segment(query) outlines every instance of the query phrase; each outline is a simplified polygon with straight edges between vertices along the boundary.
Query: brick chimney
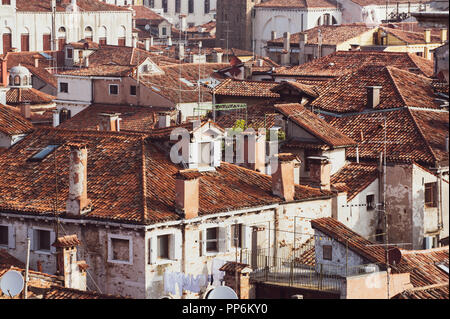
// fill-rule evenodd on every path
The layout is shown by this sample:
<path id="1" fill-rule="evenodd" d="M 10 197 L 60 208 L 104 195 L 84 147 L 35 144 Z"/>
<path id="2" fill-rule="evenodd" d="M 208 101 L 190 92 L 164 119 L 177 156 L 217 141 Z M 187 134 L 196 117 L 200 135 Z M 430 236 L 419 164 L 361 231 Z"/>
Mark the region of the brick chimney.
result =
<path id="1" fill-rule="evenodd" d="M 21 104 L 20 107 L 21 114 L 24 118 L 29 119 L 31 118 L 31 105 L 26 103 L 25 104 Z"/>
<path id="2" fill-rule="evenodd" d="M 380 86 L 368 86 L 366 87 L 367 91 L 367 107 L 372 109 L 378 106 L 380 102 L 380 91 L 382 87 Z"/>
<path id="3" fill-rule="evenodd" d="M 331 190 L 331 164 L 326 157 L 318 156 L 312 156 L 308 158 L 310 162 L 310 179 L 315 182 L 318 183 L 321 190 Z"/>
<path id="4" fill-rule="evenodd" d="M 100 131 L 111 131 L 116 132 L 120 131 L 120 122 L 121 118 L 119 118 L 120 114 L 118 113 L 100 113 L 99 115 L 101 119 L 98 127 Z"/>
<path id="5" fill-rule="evenodd" d="M 299 63 L 302 64 L 306 62 L 305 53 L 305 46 L 307 42 L 308 38 L 307 34 L 305 33 L 300 33 L 299 36 Z"/>
<path id="6" fill-rule="evenodd" d="M 158 116 L 158 128 L 163 128 L 170 127 L 171 123 L 171 119 L 170 115 L 165 114 L 161 114 L 159 115 Z"/>
<path id="7" fill-rule="evenodd" d="M 63 277 L 64 283 L 64 287 L 86 291 L 87 287 L 86 282 L 86 270 L 88 266 L 85 261 L 77 261 L 77 248 L 81 243 L 76 235 L 67 235 L 69 236 L 60 237 L 52 244 L 57 250 L 57 268 L 59 276 Z"/>
<path id="8" fill-rule="evenodd" d="M 8 76 L 7 61 L 6 59 L 0 58 L 0 87 L 6 87 L 8 84 Z"/>
<path id="9" fill-rule="evenodd" d="M 90 210 L 91 203 L 90 202 L 87 195 L 87 144 L 83 143 L 69 143 L 70 151 L 69 178 L 69 192 L 66 204 L 66 212 L 70 215 L 81 216 Z"/>
<path id="10" fill-rule="evenodd" d="M 264 129 L 260 129 L 258 133 L 252 130 L 243 132 L 244 136 L 244 164 L 247 168 L 264 173 L 265 171 L 266 140 L 266 133 Z"/>
<path id="11" fill-rule="evenodd" d="M 294 161 L 296 158 L 293 154 L 289 153 L 281 153 L 275 156 L 271 159 L 275 161 L 276 165 L 274 166 L 272 163 L 272 193 L 277 196 L 281 197 L 284 201 L 293 201 L 295 193 L 294 178 Z"/>
<path id="12" fill-rule="evenodd" d="M 239 299 L 254 299 L 254 290 L 250 281 L 250 274 L 252 271 L 251 267 L 247 264 L 245 264 L 234 262 L 227 262 L 218 270 L 225 272 L 225 274 L 223 278 L 225 285 L 233 289 L 236 293 Z"/>
<path id="13" fill-rule="evenodd" d="M 281 63 L 282 65 L 286 65 L 290 63 L 290 34 L 289 32 L 285 32 L 283 36 L 283 52 L 281 56 Z"/>
<path id="14" fill-rule="evenodd" d="M 185 170 L 180 170 L 175 176 L 176 179 L 175 184 L 175 203 L 176 209 L 179 213 L 183 214 L 185 219 L 190 219 L 198 217 L 199 207 L 199 179 L 202 175 L 195 169 L 189 169 Z"/>

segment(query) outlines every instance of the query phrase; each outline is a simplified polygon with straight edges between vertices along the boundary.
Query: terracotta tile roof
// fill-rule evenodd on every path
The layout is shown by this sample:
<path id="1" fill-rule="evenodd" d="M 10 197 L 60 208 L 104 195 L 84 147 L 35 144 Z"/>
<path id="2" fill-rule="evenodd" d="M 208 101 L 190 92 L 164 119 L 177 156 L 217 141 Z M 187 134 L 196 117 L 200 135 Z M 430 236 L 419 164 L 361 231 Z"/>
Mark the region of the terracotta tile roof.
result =
<path id="1" fill-rule="evenodd" d="M 434 67 L 432 61 L 419 57 L 415 54 L 391 52 L 361 51 L 337 51 L 337 52 L 301 65 L 290 67 L 282 67 L 275 70 L 276 75 L 282 75 L 304 77 L 336 77 L 344 74 L 353 72 L 363 67 L 375 65 L 391 66 L 425 76 L 429 77 L 434 74 Z"/>
<path id="2" fill-rule="evenodd" d="M 51 286 L 44 294 L 43 299 L 129 299 L 126 297 L 115 295 L 100 294 L 100 293 L 90 291 L 86 291 L 58 286 Z"/>
<path id="3" fill-rule="evenodd" d="M 381 86 L 380 95 L 380 102 L 374 109 L 383 109 L 396 108 L 408 106 L 438 109 L 440 104 L 435 101 L 436 96 L 431 84 L 432 80 L 415 74 L 392 67 L 388 67 L 376 65 L 374 66 L 366 66 L 350 73 L 345 74 L 335 79 L 329 81 L 316 89 L 319 93 L 319 97 L 309 104 L 313 107 L 337 113 L 354 112 L 358 112 L 367 108 L 367 86 Z"/>
<path id="4" fill-rule="evenodd" d="M 449 299 L 449 286 L 448 282 L 446 283 L 416 288 L 407 290 L 395 296 L 394 299 Z"/>
<path id="5" fill-rule="evenodd" d="M 331 0 L 269 0 L 255 5 L 255 8 L 337 8 L 336 2 Z"/>
<path id="6" fill-rule="evenodd" d="M 215 95 L 231 96 L 254 97 L 259 97 L 278 98 L 280 95 L 271 91 L 280 84 L 276 82 L 262 81 L 236 80 L 232 79 L 226 79 L 214 89 Z"/>
<path id="7" fill-rule="evenodd" d="M 100 113 L 104 113 L 111 112 L 120 114 L 121 121 L 120 126 L 121 131 L 147 132 L 153 129 L 158 120 L 158 113 L 162 111 L 171 111 L 167 108 L 159 108 L 123 105 L 93 104 L 70 119 L 66 121 L 59 126 L 60 128 L 74 130 L 98 130 L 98 126 L 100 122 Z"/>
<path id="8" fill-rule="evenodd" d="M 348 248 L 371 262 L 380 263 L 385 263 L 386 259 L 386 250 L 381 246 L 372 246 L 374 243 L 366 239 L 331 217 L 325 217 L 327 218 L 322 218 L 311 220 L 311 226 L 316 229 L 324 233 L 345 246 L 348 244 Z"/>
<path id="9" fill-rule="evenodd" d="M 449 246 L 425 250 L 414 250 L 416 251 L 401 250 L 402 257 L 400 263 L 394 267 L 395 272 L 402 273 L 409 272 L 411 282 L 414 287 L 424 287 L 435 284 L 449 283 L 449 274 L 437 267 L 437 264 L 442 263 L 446 263 L 448 267 L 449 259 Z"/>
<path id="10" fill-rule="evenodd" d="M 315 114 L 304 107 L 303 105 L 297 103 L 295 104 L 277 104 L 274 106 L 276 110 L 280 112 L 292 121 L 320 140 L 332 147 L 341 147 L 354 145 L 357 143 L 322 119 Z"/>
<path id="11" fill-rule="evenodd" d="M 424 33 L 406 31 L 392 28 L 384 27 L 381 28 L 387 33 L 406 43 L 407 44 L 425 44 L 426 42 L 425 43 Z M 435 35 L 431 34 L 430 39 L 430 43 L 441 43 L 441 40 L 439 35 Z"/>
<path id="12" fill-rule="evenodd" d="M 237 262 L 228 262 L 222 266 L 219 270 L 222 271 L 232 273 L 236 272 L 241 273 L 241 271 L 247 268 L 249 268 L 251 267 L 247 264 L 245 264 Z"/>
<path id="13" fill-rule="evenodd" d="M 56 97 L 37 90 L 33 88 L 10 88 L 6 94 L 6 101 L 8 105 L 19 105 L 24 103 L 37 104 L 47 104 L 51 103 Z"/>
<path id="14" fill-rule="evenodd" d="M 51 0 L 16 0 L 17 11 L 28 12 L 51 12 Z M 80 11 L 128 11 L 127 8 L 120 7 L 100 1 L 96 0 L 77 0 L 77 4 Z M 61 12 L 66 12 L 67 5 L 63 4 L 59 1 L 57 1 L 56 11 Z"/>
<path id="15" fill-rule="evenodd" d="M 72 42 L 68 44 L 73 47 L 75 49 L 79 49 L 88 50 L 86 49 L 93 50 L 98 50 L 100 47 L 101 46 L 97 43 L 89 40 L 83 39 L 77 42 Z"/>
<path id="16" fill-rule="evenodd" d="M 56 240 L 52 245 L 60 248 L 77 246 L 81 245 L 81 241 L 78 238 L 76 234 L 72 235 L 68 235 L 57 238 Z"/>
<path id="17" fill-rule="evenodd" d="M 275 125 L 275 119 L 277 115 L 273 106 L 273 102 L 263 102 L 258 104 L 248 106 L 247 111 L 247 127 L 258 128 L 270 128 Z M 226 128 L 232 128 L 235 124 L 237 120 L 245 119 L 245 115 L 241 112 L 225 112 L 217 117 L 216 121 L 221 127 Z"/>
<path id="18" fill-rule="evenodd" d="M 354 197 L 366 188 L 373 182 L 377 179 L 378 173 L 377 164 L 353 163 L 349 163 L 343 167 L 336 173 L 331 177 L 331 184 L 341 184 L 336 188 L 347 189 L 347 201 L 351 201 Z"/>
<path id="19" fill-rule="evenodd" d="M 8 268 L 12 266 L 20 268 L 25 268 L 25 264 L 10 254 L 8 252 L 6 249 L 0 249 L 0 268 Z"/>
<path id="20" fill-rule="evenodd" d="M 130 66 L 114 65 L 91 65 L 88 67 L 76 68 L 68 70 L 61 71 L 57 74 L 64 76 L 65 75 L 91 77 L 89 76 L 119 77 L 123 77 L 132 74 L 134 67 Z"/>
<path id="21" fill-rule="evenodd" d="M 322 45 L 336 45 L 342 43 L 359 36 L 365 32 L 366 32 L 375 28 L 370 27 L 363 23 L 355 23 L 353 24 L 329 25 L 323 25 L 309 29 L 303 32 L 294 33 L 290 35 L 290 42 L 292 47 L 299 47 L 300 34 L 306 34 L 307 38 L 306 45 L 317 45 L 318 41 L 319 29 L 322 36 Z M 283 46 L 284 38 L 282 37 L 266 42 L 268 46 Z"/>
<path id="22" fill-rule="evenodd" d="M 311 143 L 299 141 L 293 139 L 289 139 L 282 143 L 282 149 L 300 149 L 321 150 L 325 150 L 329 149 L 329 147 L 326 143 L 314 142 L 316 143 Z"/>
<path id="23" fill-rule="evenodd" d="M 187 103 L 198 102 L 199 98 L 197 83 L 199 76 L 199 70 L 200 68 L 200 78 L 205 79 L 213 76 L 216 71 L 226 66 L 228 64 L 218 63 L 211 63 L 201 64 L 199 68 L 199 64 L 186 63 L 186 64 L 179 65 L 181 64 L 162 66 L 161 67 L 165 74 L 145 75 L 141 75 L 140 78 L 141 83 L 152 90 L 156 93 L 164 97 L 175 104 L 180 103 Z M 202 86 L 201 89 L 201 94 L 203 102 L 208 102 L 212 101 L 212 95 L 209 89 Z M 184 79 L 188 81 L 180 80 L 180 75 L 182 79 Z M 190 81 L 191 85 L 188 84 Z"/>
<path id="24" fill-rule="evenodd" d="M 203 34 L 204 32 L 209 33 L 215 29 L 216 27 L 216 21 L 212 20 L 213 21 L 210 21 L 201 25 L 193 26 L 187 29 L 186 32 L 191 33 L 197 33 L 199 32 L 199 28 L 204 29 Z"/>
<path id="25" fill-rule="evenodd" d="M 154 11 L 147 7 L 142 5 L 135 5 L 131 7 L 134 13 L 133 15 L 133 19 L 140 20 L 149 20 L 154 24 L 158 24 L 164 21 L 168 21 L 165 18 L 158 14 Z"/>
<path id="26" fill-rule="evenodd" d="M 28 70 L 35 76 L 37 77 L 46 83 L 54 87 L 55 89 L 57 86 L 57 81 L 55 76 L 46 69 L 44 68 L 39 67 L 37 68 L 33 66 L 27 65 Z"/>
<path id="27" fill-rule="evenodd" d="M 55 173 L 54 157 L 56 155 L 58 188 L 58 214 L 65 214 L 65 200 L 68 195 L 69 142 L 82 141 L 88 145 L 88 197 L 92 202 L 92 211 L 82 216 L 84 219 L 105 220 L 137 224 L 149 224 L 172 220 L 178 220 L 182 217 L 175 210 L 175 175 L 181 167 L 172 163 L 167 153 L 153 143 L 144 141 L 146 134 L 84 131 L 71 131 L 59 129 L 38 129 L 35 133 L 27 136 L 19 143 L 13 146 L 0 157 L 0 178 L 3 182 L 0 186 L 0 211 L 17 212 L 28 214 L 54 216 L 54 187 Z M 231 164 L 223 162 L 216 172 L 203 172 L 200 181 L 199 215 L 204 215 L 280 203 L 282 199 L 272 194 L 271 177 Z M 333 193 L 304 186 L 296 185 L 294 200 L 300 201 L 330 198 Z M 38 151 L 51 144 L 61 145 L 52 155 L 39 162 L 31 162 L 27 160 Z"/>
<path id="28" fill-rule="evenodd" d="M 282 81 L 280 84 L 272 89 L 271 88 L 272 92 L 279 93 L 279 95 L 282 91 L 282 90 L 286 88 L 297 91 L 303 94 L 305 94 L 312 98 L 317 98 L 318 96 L 317 92 L 315 90 L 314 86 L 308 85 L 300 82 L 286 81 Z"/>
<path id="29" fill-rule="evenodd" d="M 0 132 L 5 134 L 9 136 L 28 133 L 32 132 L 34 128 L 30 121 L 24 118 L 20 113 L 20 111 L 13 107 L 7 106 L 0 104 Z"/>
<path id="30" fill-rule="evenodd" d="M 353 2 L 361 6 L 368 6 L 373 5 L 382 6 L 386 6 L 386 1 L 384 0 L 350 0 Z M 401 4 L 411 3 L 412 4 L 423 3 L 423 1 L 419 0 L 410 0 L 412 1 L 404 0 L 399 0 L 395 2 L 397 2 Z"/>
<path id="31" fill-rule="evenodd" d="M 386 137 L 388 142 L 386 146 L 387 159 L 390 161 L 413 162 L 417 162 L 423 165 L 434 165 L 439 162 L 448 162 L 448 153 L 445 152 L 445 138 L 449 128 L 448 112 L 444 111 L 420 110 L 409 108 L 406 108 L 387 112 L 360 113 L 356 115 L 340 117 L 325 116 L 325 120 L 358 143 L 359 149 L 359 155 L 360 159 L 375 160 L 384 149 L 384 117 L 386 114 Z M 356 148 L 347 148 L 347 158 L 356 158 Z"/>

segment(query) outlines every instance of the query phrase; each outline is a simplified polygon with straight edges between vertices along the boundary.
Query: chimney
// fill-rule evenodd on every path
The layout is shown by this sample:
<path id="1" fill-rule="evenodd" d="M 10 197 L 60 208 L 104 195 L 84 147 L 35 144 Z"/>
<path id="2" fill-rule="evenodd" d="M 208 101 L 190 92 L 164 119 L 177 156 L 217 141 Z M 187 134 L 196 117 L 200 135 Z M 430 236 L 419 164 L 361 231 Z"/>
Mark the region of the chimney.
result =
<path id="1" fill-rule="evenodd" d="M 53 110 L 52 114 L 53 116 L 53 127 L 55 127 L 59 126 L 60 122 L 59 124 L 59 111 L 57 110 Z"/>
<path id="2" fill-rule="evenodd" d="M 293 154 L 289 153 L 281 153 L 274 156 L 272 160 L 275 160 L 276 166 L 273 170 L 272 175 L 272 193 L 286 201 L 293 201 L 295 193 L 294 178 L 294 161 L 296 158 Z"/>
<path id="3" fill-rule="evenodd" d="M 424 37 L 425 43 L 430 43 L 431 41 L 431 29 L 425 29 L 424 33 Z"/>
<path id="4" fill-rule="evenodd" d="M 146 51 L 150 51 L 150 47 L 151 47 L 150 43 L 151 39 L 145 39 L 145 49 Z"/>
<path id="5" fill-rule="evenodd" d="M 281 63 L 282 65 L 286 65 L 290 63 L 290 34 L 289 32 L 285 32 L 283 36 L 283 52 L 281 56 Z"/>
<path id="6" fill-rule="evenodd" d="M 176 179 L 175 184 L 175 203 L 176 209 L 179 213 L 183 214 L 185 219 L 190 219 L 198 217 L 199 207 L 199 179 L 202 175 L 195 169 L 189 169 L 185 170 L 180 170 L 175 176 Z"/>
<path id="7" fill-rule="evenodd" d="M 380 86 L 368 86 L 366 87 L 367 91 L 367 107 L 372 109 L 378 106 L 380 102 L 380 91 L 382 87 Z"/>
<path id="8" fill-rule="evenodd" d="M 264 173 L 265 171 L 266 140 L 266 133 L 264 129 L 260 129 L 258 133 L 252 130 L 243 132 L 244 136 L 244 165 L 248 168 L 260 172 Z"/>
<path id="9" fill-rule="evenodd" d="M 57 268 L 59 276 L 63 277 L 64 283 L 64 287 L 86 291 L 87 287 L 86 282 L 86 270 L 88 266 L 85 261 L 77 261 L 77 248 L 81 243 L 81 242 L 76 235 L 69 235 L 62 237 L 60 237 L 51 245 L 57 248 Z"/>
<path id="10" fill-rule="evenodd" d="M 150 42 L 149 43 L 150 47 L 153 47 L 154 45 L 154 38 L 152 36 L 149 38 Z"/>
<path id="11" fill-rule="evenodd" d="M 158 116 L 158 128 L 163 128 L 170 127 L 171 123 L 171 119 L 170 115 L 162 114 Z"/>
<path id="12" fill-rule="evenodd" d="M 119 118 L 120 114 L 118 113 L 101 113 L 98 115 L 102 118 L 100 120 L 99 127 L 98 125 L 100 131 L 108 131 L 119 132 L 120 130 L 120 122 L 121 118 Z"/>
<path id="13" fill-rule="evenodd" d="M 178 59 L 180 60 L 184 60 L 185 56 L 185 50 L 184 43 L 179 43 L 179 46 L 177 47 L 178 51 Z"/>
<path id="14" fill-rule="evenodd" d="M 132 38 L 132 42 L 133 48 L 137 48 L 138 40 L 137 36 L 133 36 Z"/>
<path id="15" fill-rule="evenodd" d="M 37 68 L 39 67 L 39 57 L 37 56 L 32 57 L 34 58 L 34 67 Z"/>
<path id="16" fill-rule="evenodd" d="M 90 202 L 87 196 L 87 144 L 83 143 L 69 143 L 70 150 L 69 183 L 69 193 L 66 205 L 66 213 L 70 215 L 81 216 L 90 210 Z"/>
<path id="17" fill-rule="evenodd" d="M 277 38 L 277 34 L 276 31 L 271 31 L 271 40 L 275 40 Z"/>
<path id="18" fill-rule="evenodd" d="M 184 32 L 185 30 L 186 32 L 186 24 L 187 26 L 186 19 L 186 15 L 180 15 L 180 31 Z"/>
<path id="19" fill-rule="evenodd" d="M 167 44 L 168 46 L 172 46 L 172 38 L 170 35 L 167 39 Z"/>
<path id="20" fill-rule="evenodd" d="M 299 36 L 299 64 L 302 64 L 306 62 L 305 55 L 305 46 L 307 42 L 307 39 L 308 37 L 306 33 L 300 33 Z"/>
<path id="21" fill-rule="evenodd" d="M 7 64 L 7 60 L 2 58 L 0 58 L 0 87 L 4 86 L 5 88 L 8 84 L 8 75 Z"/>
<path id="22" fill-rule="evenodd" d="M 32 105 L 24 103 L 26 104 L 21 104 L 20 108 L 21 112 L 21 114 L 24 118 L 29 119 L 31 118 L 31 106 Z"/>
<path id="23" fill-rule="evenodd" d="M 447 40 L 447 36 L 448 36 L 447 34 L 448 30 L 444 28 L 443 27 L 440 31 L 440 35 L 441 43 L 445 43 Z"/>
<path id="24" fill-rule="evenodd" d="M 327 158 L 323 156 L 312 156 L 307 158 L 310 160 L 310 179 L 319 184 L 321 190 L 331 190 L 331 164 Z"/>
<path id="25" fill-rule="evenodd" d="M 87 55 L 84 59 L 84 65 L 85 67 L 89 67 L 89 58 Z"/>
<path id="26" fill-rule="evenodd" d="M 449 137 L 448 132 L 445 139 L 445 152 L 449 152 Z"/>

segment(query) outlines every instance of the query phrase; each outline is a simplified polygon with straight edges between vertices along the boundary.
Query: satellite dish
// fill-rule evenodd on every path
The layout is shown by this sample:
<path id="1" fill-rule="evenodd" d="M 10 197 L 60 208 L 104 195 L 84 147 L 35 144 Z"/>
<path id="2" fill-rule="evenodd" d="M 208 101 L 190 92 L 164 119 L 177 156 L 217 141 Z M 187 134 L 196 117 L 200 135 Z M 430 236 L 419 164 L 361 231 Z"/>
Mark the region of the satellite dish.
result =
<path id="1" fill-rule="evenodd" d="M 6 273 L 1 277 L 0 282 L 0 288 L 3 293 L 4 294 L 13 297 L 19 294 L 23 290 L 24 286 L 24 279 L 20 273 L 16 271 L 12 270 Z"/>
<path id="2" fill-rule="evenodd" d="M 150 30 L 150 25 L 148 24 L 145 25 L 145 30 L 148 30 L 146 31 Z"/>
<path id="3" fill-rule="evenodd" d="M 238 297 L 234 290 L 229 287 L 225 286 L 220 286 L 210 291 L 207 296 L 206 299 L 238 299 Z"/>

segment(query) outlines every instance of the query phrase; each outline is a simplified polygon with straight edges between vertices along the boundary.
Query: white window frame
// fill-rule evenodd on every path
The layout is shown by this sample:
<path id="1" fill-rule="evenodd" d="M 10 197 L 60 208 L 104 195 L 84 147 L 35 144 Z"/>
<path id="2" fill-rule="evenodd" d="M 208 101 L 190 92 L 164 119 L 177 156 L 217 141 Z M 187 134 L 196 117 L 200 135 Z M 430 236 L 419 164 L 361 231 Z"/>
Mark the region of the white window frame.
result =
<path id="1" fill-rule="evenodd" d="M 159 265 L 170 264 L 175 262 L 181 259 L 182 244 L 181 239 L 181 231 L 173 229 L 172 230 L 162 231 L 157 231 L 153 233 L 149 236 L 147 240 L 148 244 L 148 249 L 149 255 L 147 265 Z M 158 237 L 168 235 L 169 235 L 169 259 L 163 259 L 158 257 Z"/>
<path id="2" fill-rule="evenodd" d="M 229 238 L 228 233 L 228 228 L 226 225 L 212 224 L 206 224 L 203 228 L 199 230 L 201 234 L 201 256 L 215 256 L 219 254 L 228 252 Z M 217 239 L 217 251 L 207 251 L 207 230 L 212 228 L 218 228 Z"/>
<path id="3" fill-rule="evenodd" d="M 56 252 L 56 248 L 52 245 L 55 241 L 55 233 L 53 229 L 52 228 L 38 227 L 33 227 L 28 230 L 32 232 L 29 235 L 31 242 L 32 249 L 34 253 L 46 255 L 50 255 Z M 49 246 L 50 244 L 50 250 L 41 250 L 37 249 L 36 242 L 36 231 L 48 231 L 50 234 L 50 241 Z"/>
<path id="4" fill-rule="evenodd" d="M 366 194 L 366 211 L 369 211 L 369 207 L 368 207 L 367 203 L 367 199 L 369 196 L 373 196 L 374 197 L 373 199 L 374 207 L 370 209 L 370 211 L 372 211 L 376 210 L 376 197 L 375 193 L 371 192 Z"/>
<path id="5" fill-rule="evenodd" d="M 7 228 L 7 233 L 8 231 L 7 239 L 7 243 L 6 245 L 0 244 L 0 248 L 7 249 L 14 249 L 15 247 L 15 229 L 13 225 L 11 224 L 0 224 L 0 226 L 8 227 Z"/>
<path id="6" fill-rule="evenodd" d="M 108 234 L 108 262 L 111 263 L 117 264 L 132 265 L 133 263 L 133 240 L 132 236 L 128 235 Z M 113 259 L 113 254 L 112 239 L 116 239 L 127 240 L 129 241 L 129 256 L 128 261 L 118 260 Z"/>
<path id="7" fill-rule="evenodd" d="M 109 84 L 108 87 L 108 95 L 113 96 L 119 96 L 120 94 L 120 86 L 117 84 Z M 117 88 L 117 94 L 111 94 L 111 86 L 116 86 Z"/>

